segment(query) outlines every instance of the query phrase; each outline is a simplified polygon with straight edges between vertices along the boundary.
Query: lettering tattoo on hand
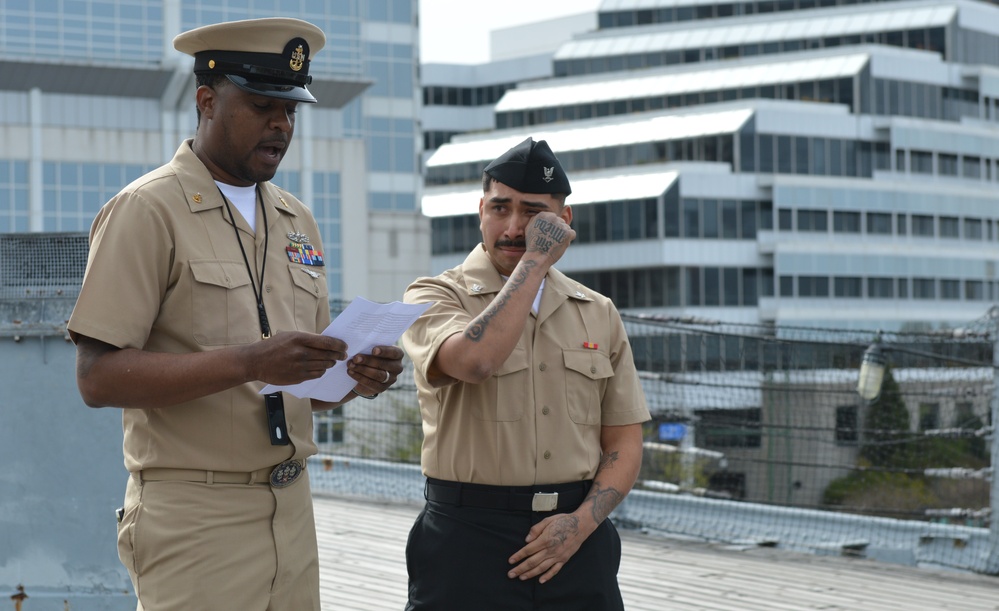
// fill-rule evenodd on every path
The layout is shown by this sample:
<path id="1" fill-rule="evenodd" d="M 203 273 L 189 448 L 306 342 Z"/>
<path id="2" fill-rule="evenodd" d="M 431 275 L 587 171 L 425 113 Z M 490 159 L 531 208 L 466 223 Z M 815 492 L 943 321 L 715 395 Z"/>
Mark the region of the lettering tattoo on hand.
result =
<path id="1" fill-rule="evenodd" d="M 528 278 L 529 272 L 537 264 L 532 261 L 521 261 L 520 265 L 516 268 L 515 273 L 510 279 L 489 307 L 472 322 L 465 332 L 465 337 L 471 341 L 478 342 L 482 339 L 489 323 L 506 305 L 514 292 L 522 286 Z"/>
<path id="2" fill-rule="evenodd" d="M 567 232 L 556 224 L 540 218 L 534 221 L 534 227 L 536 231 L 531 244 L 528 248 L 531 251 L 549 254 L 555 246 L 563 241 Z"/>

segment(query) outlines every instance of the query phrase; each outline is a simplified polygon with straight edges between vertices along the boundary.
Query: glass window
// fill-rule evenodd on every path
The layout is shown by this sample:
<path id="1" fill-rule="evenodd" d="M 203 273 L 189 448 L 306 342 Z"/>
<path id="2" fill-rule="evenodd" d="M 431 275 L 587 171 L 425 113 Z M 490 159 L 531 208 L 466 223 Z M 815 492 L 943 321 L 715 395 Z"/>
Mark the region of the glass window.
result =
<path id="1" fill-rule="evenodd" d="M 982 173 L 981 170 L 981 158 L 974 156 L 964 156 L 962 159 L 962 175 L 966 178 L 977 179 L 981 178 Z"/>
<path id="2" fill-rule="evenodd" d="M 950 300 L 958 300 L 961 298 L 960 291 L 960 281 L 951 279 L 940 279 L 940 287 L 941 299 Z"/>
<path id="3" fill-rule="evenodd" d="M 982 219 L 964 219 L 964 240 L 981 240 L 984 234 L 982 232 Z"/>
<path id="4" fill-rule="evenodd" d="M 738 203 L 733 200 L 722 200 L 722 237 L 725 239 L 734 239 L 738 238 Z"/>
<path id="5" fill-rule="evenodd" d="M 829 297 L 829 279 L 824 276 L 798 276 L 798 293 L 799 297 Z"/>
<path id="6" fill-rule="evenodd" d="M 913 173 L 928 174 L 933 174 L 933 161 L 931 152 L 912 150 L 910 153 L 910 170 Z"/>
<path id="7" fill-rule="evenodd" d="M 805 231 L 824 232 L 828 231 L 828 215 L 826 210 L 798 210 L 798 223 L 797 227 L 798 231 Z"/>
<path id="8" fill-rule="evenodd" d="M 948 217 L 940 216 L 939 221 L 940 237 L 949 238 L 959 238 L 959 219 L 955 217 Z"/>
<path id="9" fill-rule="evenodd" d="M 906 299 L 910 297 L 909 292 L 909 283 L 907 278 L 898 278 L 897 281 L 898 292 L 897 293 L 899 298 Z"/>
<path id="10" fill-rule="evenodd" d="M 931 237 L 935 237 L 934 216 L 912 214 L 912 235 L 916 236 Z"/>
<path id="11" fill-rule="evenodd" d="M 762 173 L 770 173 L 774 171 L 773 136 L 761 134 L 759 137 L 759 142 L 758 171 Z"/>
<path id="12" fill-rule="evenodd" d="M 840 298 L 858 298 L 862 296 L 862 279 L 858 277 L 834 277 L 834 296 Z"/>
<path id="13" fill-rule="evenodd" d="M 743 239 L 756 239 L 757 201 L 743 201 L 741 204 L 741 232 L 740 234 Z"/>
<path id="14" fill-rule="evenodd" d="M 792 214 L 792 210 L 784 208 L 780 208 L 778 211 L 778 227 L 780 231 L 790 231 L 793 229 L 792 222 L 793 217 Z"/>
<path id="15" fill-rule="evenodd" d="M 880 278 L 872 277 L 868 279 L 868 298 L 877 299 L 889 299 L 894 298 L 894 279 L 890 278 Z"/>
<path id="16" fill-rule="evenodd" d="M 780 292 L 780 296 L 785 297 L 794 297 L 794 276 L 780 276 L 779 280 Z"/>
<path id="17" fill-rule="evenodd" d="M 735 306 L 739 305 L 739 268 L 735 267 L 727 267 L 722 270 L 722 299 L 727 306 Z"/>
<path id="18" fill-rule="evenodd" d="M 685 288 L 686 300 L 686 305 L 693 306 L 697 306 L 702 305 L 700 285 L 700 268 L 687 268 L 685 271 L 686 284 Z"/>
<path id="19" fill-rule="evenodd" d="M 936 299 L 936 284 L 934 279 L 930 278 L 913 278 L 913 299 Z"/>
<path id="20" fill-rule="evenodd" d="M 938 170 L 940 175 L 947 176 L 958 176 L 958 170 L 957 155 L 952 154 L 940 153 L 938 157 Z"/>
<path id="21" fill-rule="evenodd" d="M 701 215 L 703 236 L 705 238 L 718 238 L 720 233 L 719 230 L 719 218 L 718 201 L 714 199 L 706 199 L 702 201 Z"/>
<path id="22" fill-rule="evenodd" d="M 937 403 L 919 403 L 919 415 L 918 430 L 923 431 L 940 428 L 940 405 Z"/>
<path id="23" fill-rule="evenodd" d="M 834 225 L 832 230 L 836 233 L 860 233 L 860 221 L 861 217 L 859 212 L 843 211 L 834 211 L 833 216 Z"/>
<path id="24" fill-rule="evenodd" d="M 839 445 L 853 445 L 859 441 L 859 431 L 858 406 L 855 405 L 837 406 L 836 413 L 835 442 Z"/>
<path id="25" fill-rule="evenodd" d="M 971 301 L 985 301 L 984 282 L 979 280 L 965 280 L 965 299 Z"/>
<path id="26" fill-rule="evenodd" d="M 758 270 L 754 268 L 744 268 L 742 271 L 742 305 L 750 306 L 754 306 L 758 304 L 758 296 L 759 292 L 758 283 Z"/>
<path id="27" fill-rule="evenodd" d="M 891 213 L 881 213 L 867 212 L 867 233 L 872 234 L 892 234 Z"/>
<path id="28" fill-rule="evenodd" d="M 684 238 L 698 239 L 700 236 L 699 207 L 700 201 L 695 199 L 683 199 Z"/>
<path id="29" fill-rule="evenodd" d="M 715 267 L 706 267 L 704 270 L 704 306 L 716 306 L 720 305 L 720 269 Z"/>

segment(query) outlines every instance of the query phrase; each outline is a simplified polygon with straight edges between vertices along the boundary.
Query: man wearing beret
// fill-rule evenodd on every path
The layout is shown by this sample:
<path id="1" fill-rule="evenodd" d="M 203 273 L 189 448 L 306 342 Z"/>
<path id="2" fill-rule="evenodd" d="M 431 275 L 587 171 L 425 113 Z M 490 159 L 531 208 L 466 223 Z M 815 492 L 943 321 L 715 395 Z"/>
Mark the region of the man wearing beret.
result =
<path id="1" fill-rule="evenodd" d="M 195 137 L 182 143 L 172 160 L 126 187 L 103 207 L 91 229 L 91 248 L 84 282 L 68 327 L 77 348 L 77 380 L 87 405 L 123 407 L 124 461 L 129 472 L 124 505 L 118 512 L 118 549 L 144 611 L 190 609 L 319 610 L 318 553 L 306 459 L 318 450 L 313 440 L 312 411 L 335 406 L 283 394 L 259 395 L 264 384 L 288 385 L 316 378 L 346 356 L 346 343 L 320 334 L 330 321 L 322 240 L 307 206 L 271 182 L 292 140 L 297 104 L 317 101 L 308 90 L 310 58 L 326 44 L 322 30 L 302 20 L 271 18 L 210 25 L 176 36 L 175 48 L 194 57 L 198 122 Z M 358 384 L 345 400 L 386 390 L 402 370 L 402 350 L 394 346 L 381 346 L 352 360 L 347 369 Z"/>
<path id="2" fill-rule="evenodd" d="M 609 299 L 569 279 L 554 268 L 574 237 L 571 208 L 564 204 L 571 188 L 562 167 L 546 143 L 528 138 L 485 167 L 479 212 L 482 241 L 459 266 L 433 278 L 418 278 L 405 293 L 407 303 L 434 303 L 403 336 L 404 348 L 414 362 L 425 436 L 421 457 L 427 502 L 410 533 L 407 549 L 409 580 L 408 611 L 465 611 L 469 609 L 608 611 L 624 609 L 617 581 L 621 542 L 608 516 L 634 485 L 642 459 L 642 423 L 650 418 L 620 315 Z"/>

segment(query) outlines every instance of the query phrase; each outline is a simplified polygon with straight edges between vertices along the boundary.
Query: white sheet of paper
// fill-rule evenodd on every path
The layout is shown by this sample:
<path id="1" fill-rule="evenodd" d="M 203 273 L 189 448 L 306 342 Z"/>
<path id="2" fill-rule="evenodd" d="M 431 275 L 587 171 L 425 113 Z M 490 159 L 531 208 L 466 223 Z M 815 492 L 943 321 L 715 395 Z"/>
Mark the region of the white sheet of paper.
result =
<path id="1" fill-rule="evenodd" d="M 266 385 L 259 393 L 266 394 L 283 391 L 300 398 L 313 398 L 324 401 L 337 402 L 342 400 L 358 383 L 348 375 L 347 363 L 357 354 L 369 354 L 374 347 L 380 345 L 394 345 L 402 335 L 431 304 L 406 304 L 399 302 L 380 304 L 359 297 L 352 300 L 348 307 L 341 312 L 321 334 L 343 340 L 348 346 L 347 359 L 339 362 L 319 378 L 297 384 L 284 386 Z"/>

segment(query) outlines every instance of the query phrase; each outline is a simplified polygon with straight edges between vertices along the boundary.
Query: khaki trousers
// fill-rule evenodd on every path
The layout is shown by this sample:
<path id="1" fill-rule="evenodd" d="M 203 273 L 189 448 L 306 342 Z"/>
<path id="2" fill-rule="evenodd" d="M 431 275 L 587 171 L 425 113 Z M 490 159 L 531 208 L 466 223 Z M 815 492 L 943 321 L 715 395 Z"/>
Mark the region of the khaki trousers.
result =
<path id="1" fill-rule="evenodd" d="M 119 557 L 129 573 L 139 601 L 136 611 L 225 611 L 320 611 L 318 555 L 311 491 L 307 471 L 287 488 L 273 488 L 267 484 L 212 484 L 182 481 L 142 481 L 134 474 L 128 480 L 123 517 L 118 529 Z"/>

